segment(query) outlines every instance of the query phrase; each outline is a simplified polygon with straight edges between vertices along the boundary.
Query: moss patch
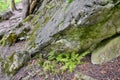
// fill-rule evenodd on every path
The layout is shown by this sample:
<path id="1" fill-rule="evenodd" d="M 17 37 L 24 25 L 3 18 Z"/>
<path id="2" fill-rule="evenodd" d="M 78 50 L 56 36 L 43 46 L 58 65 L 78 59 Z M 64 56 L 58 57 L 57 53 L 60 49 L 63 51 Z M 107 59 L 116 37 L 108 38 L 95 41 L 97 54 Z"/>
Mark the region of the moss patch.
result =
<path id="1" fill-rule="evenodd" d="M 35 42 L 35 36 L 36 38 L 35 34 L 40 26 L 40 25 L 39 21 L 34 28 L 30 35 L 30 42 L 32 47 L 36 47 Z"/>
<path id="2" fill-rule="evenodd" d="M 93 64 L 100 64 L 107 61 L 111 60 L 119 56 L 120 55 L 119 51 L 120 52 L 119 48 L 120 50 L 120 37 L 116 37 L 118 38 L 115 38 L 111 40 L 104 43 L 103 41 L 103 44 L 98 47 L 95 51 L 93 51 L 91 59 Z"/>
<path id="3" fill-rule="evenodd" d="M 119 13 L 117 11 L 117 9 L 108 9 L 105 13 L 101 14 L 96 14 L 96 16 L 100 16 L 98 18 L 99 20 L 98 21 L 95 19 L 95 15 L 94 14 L 92 18 L 92 16 L 88 18 L 88 21 L 92 19 L 93 22 L 96 21 L 95 24 L 86 25 L 82 26 L 78 26 L 76 27 L 73 25 L 70 26 L 70 27 L 63 31 L 59 33 L 54 36 L 55 42 L 53 42 L 49 48 L 45 48 L 49 50 L 53 49 L 67 52 L 68 50 L 68 52 L 73 50 L 78 51 L 83 51 L 89 48 L 92 50 L 97 46 L 97 44 L 101 42 L 101 41 L 114 35 L 117 33 L 116 29 L 117 29 L 115 25 L 111 22 L 113 22 L 113 18 L 117 19 L 115 18 L 119 17 L 114 15 L 115 13 Z M 105 10 L 101 10 L 101 12 L 103 11 Z M 75 46 L 77 47 L 72 47 Z M 93 20 L 94 19 L 96 20 Z"/>
<path id="4" fill-rule="evenodd" d="M 0 40 L 0 44 L 3 46 L 8 45 L 10 46 L 17 41 L 17 35 L 15 33 L 11 33 L 3 37 L 1 41 Z"/>

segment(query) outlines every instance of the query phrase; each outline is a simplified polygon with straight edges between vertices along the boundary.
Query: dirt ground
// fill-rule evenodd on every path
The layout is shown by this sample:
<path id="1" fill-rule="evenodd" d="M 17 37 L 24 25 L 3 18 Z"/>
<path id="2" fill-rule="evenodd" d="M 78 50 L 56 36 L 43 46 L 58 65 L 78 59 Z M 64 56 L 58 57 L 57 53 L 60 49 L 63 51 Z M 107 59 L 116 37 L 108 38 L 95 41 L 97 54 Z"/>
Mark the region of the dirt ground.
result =
<path id="1" fill-rule="evenodd" d="M 85 80 L 83 79 L 77 79 L 76 76 L 76 72 L 79 73 L 79 72 L 83 74 L 91 77 L 97 80 L 120 80 L 120 56 L 115 59 L 108 62 L 104 63 L 100 65 L 95 65 L 90 62 L 90 55 L 87 55 L 83 60 L 83 62 L 85 62 L 84 64 L 80 65 L 79 64 L 76 68 L 72 73 L 66 72 L 64 74 L 58 73 L 60 74 L 53 75 L 50 73 L 43 74 L 43 72 L 41 68 L 39 68 L 41 67 L 36 64 L 38 64 L 37 60 L 38 62 L 38 59 L 34 59 L 29 62 L 28 63 L 28 64 L 19 71 L 12 79 L 13 80 Z M 85 79 L 88 80 L 93 80 L 91 79 Z"/>
<path id="2" fill-rule="evenodd" d="M 5 20 L 1 22 L 0 23 L 0 32 L 4 32 L 2 31 L 7 32 L 10 30 L 12 29 L 10 28 L 14 28 L 22 19 L 21 15 L 22 13 L 22 9 L 21 11 L 22 7 L 22 4 L 18 4 L 17 7 L 17 8 L 19 10 L 12 12 L 13 13 L 12 18 L 11 16 L 9 20 Z"/>
<path id="3" fill-rule="evenodd" d="M 100 65 L 93 65 L 90 61 L 90 56 L 87 56 L 86 59 L 85 63 L 86 61 L 86 63 L 82 65 L 77 66 L 76 70 L 78 70 L 84 74 L 85 74 L 94 78 L 98 80 L 120 80 L 120 56 L 115 59 L 112 60 L 108 62 L 104 63 Z"/>

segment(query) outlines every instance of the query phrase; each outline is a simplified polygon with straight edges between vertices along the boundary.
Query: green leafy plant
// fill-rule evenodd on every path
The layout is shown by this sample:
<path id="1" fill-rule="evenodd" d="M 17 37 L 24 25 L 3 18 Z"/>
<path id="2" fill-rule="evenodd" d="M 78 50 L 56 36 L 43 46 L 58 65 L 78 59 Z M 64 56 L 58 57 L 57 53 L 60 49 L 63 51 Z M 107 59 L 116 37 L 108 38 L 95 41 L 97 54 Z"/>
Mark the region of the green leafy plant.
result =
<path id="1" fill-rule="evenodd" d="M 57 71 L 60 72 L 58 71 L 62 71 L 62 73 L 65 71 L 70 71 L 71 72 L 75 69 L 78 64 L 82 64 L 84 62 L 81 62 L 81 59 L 85 57 L 88 53 L 89 53 L 91 52 L 87 51 L 81 54 L 78 54 L 74 52 L 70 53 L 56 53 L 54 51 L 50 52 L 50 53 L 47 59 L 39 63 L 42 63 L 43 70 L 46 71 L 51 71 L 53 73 L 57 73 Z M 58 66 L 59 68 L 61 70 L 58 70 Z"/>
<path id="2" fill-rule="evenodd" d="M 2 12 L 6 11 L 10 4 L 10 0 L 7 0 L 7 2 L 3 1 L 5 0 L 0 0 L 0 12 Z M 21 1 L 19 0 L 15 0 L 15 4 L 16 2 L 17 4 Z"/>
<path id="3" fill-rule="evenodd" d="M 68 3 L 70 3 L 74 0 L 67 0 Z"/>

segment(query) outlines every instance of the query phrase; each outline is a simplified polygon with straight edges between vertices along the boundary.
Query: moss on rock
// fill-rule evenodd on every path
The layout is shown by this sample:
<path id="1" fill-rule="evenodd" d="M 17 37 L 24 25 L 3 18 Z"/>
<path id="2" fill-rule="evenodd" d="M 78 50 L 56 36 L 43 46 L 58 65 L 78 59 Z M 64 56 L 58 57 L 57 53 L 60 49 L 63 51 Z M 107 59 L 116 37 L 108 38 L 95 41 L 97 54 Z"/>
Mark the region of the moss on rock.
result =
<path id="1" fill-rule="evenodd" d="M 35 42 L 35 36 L 37 31 L 40 26 L 40 25 L 39 21 L 33 29 L 31 33 L 30 34 L 29 41 L 26 45 L 26 47 L 31 46 L 29 48 L 35 47 L 34 48 L 36 47 Z"/>
<path id="2" fill-rule="evenodd" d="M 57 35 L 54 36 L 56 41 L 51 44 L 51 48 L 55 47 L 57 51 L 57 49 L 61 49 L 66 51 L 68 51 L 66 50 L 70 51 L 68 50 L 73 51 L 71 50 L 75 51 L 73 50 L 78 51 L 83 51 L 89 48 L 91 48 L 89 47 L 98 43 L 104 39 L 105 39 L 114 35 L 115 33 L 116 35 L 116 31 L 114 25 L 112 25 L 109 21 L 107 22 L 96 24 L 92 26 L 81 27 L 79 26 L 77 27 L 71 26 L 71 28 L 67 29 L 66 30 L 62 32 Z M 67 50 L 66 49 L 67 47 Z"/>
<path id="3" fill-rule="evenodd" d="M 17 51 L 19 52 L 14 52 L 11 56 L 7 57 L 5 61 L 4 59 L 4 64 L 3 68 L 5 73 L 12 75 L 16 73 L 19 68 L 23 66 L 25 62 L 27 62 L 30 58 L 29 53 L 26 51 L 22 51 L 24 52 Z"/>
<path id="4" fill-rule="evenodd" d="M 106 42 L 103 42 L 103 45 L 100 45 L 97 49 L 93 51 L 92 55 L 91 60 L 93 64 L 100 64 L 106 62 L 115 58 L 119 56 L 120 54 L 120 37 L 117 37 L 113 39 Z"/>
<path id="5" fill-rule="evenodd" d="M 0 44 L 3 46 L 8 45 L 10 46 L 17 41 L 17 35 L 15 33 L 11 33 L 3 37 L 1 41 L 0 40 Z"/>
<path id="6" fill-rule="evenodd" d="M 91 49 L 89 50 L 93 51 L 97 45 L 98 44 L 103 40 L 111 37 L 114 35 L 116 35 L 118 31 L 116 30 L 118 30 L 120 25 L 118 23 L 119 21 L 118 16 L 119 18 L 119 7 L 111 8 L 106 10 L 106 8 L 101 10 L 97 13 L 95 15 L 91 15 L 87 20 L 87 22 L 91 22 L 90 23 L 86 23 L 85 25 L 80 26 L 76 26 L 72 25 L 68 28 L 55 35 L 54 36 L 54 40 L 51 44 L 51 45 L 46 48 L 47 52 L 49 50 L 55 50 L 55 51 L 57 50 L 58 52 L 61 51 L 69 52 L 74 51 L 78 52 L 79 51 L 81 52 L 87 49 Z M 118 18 L 118 21 L 115 20 L 117 20 Z"/>

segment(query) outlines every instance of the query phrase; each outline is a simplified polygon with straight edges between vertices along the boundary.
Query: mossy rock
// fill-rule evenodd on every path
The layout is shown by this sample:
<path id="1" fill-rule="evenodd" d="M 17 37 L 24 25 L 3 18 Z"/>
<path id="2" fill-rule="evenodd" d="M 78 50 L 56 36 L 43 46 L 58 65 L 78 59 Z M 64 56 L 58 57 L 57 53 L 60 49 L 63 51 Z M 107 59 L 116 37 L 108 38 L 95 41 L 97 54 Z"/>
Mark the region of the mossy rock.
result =
<path id="1" fill-rule="evenodd" d="M 92 52 L 91 61 L 93 64 L 101 64 L 108 61 L 113 59 L 119 56 L 120 56 L 120 36 L 117 37 L 112 39 L 113 40 L 108 40 L 107 42 L 105 41 L 102 43 L 101 44 L 97 49 Z"/>
<path id="2" fill-rule="evenodd" d="M 96 15 L 91 15 L 87 20 L 87 22 L 90 22 L 89 26 L 88 24 L 87 24 L 80 26 L 78 26 L 70 25 L 69 28 L 66 29 L 62 31 L 55 35 L 54 36 L 54 40 L 49 46 L 45 48 L 48 52 L 50 50 L 54 50 L 69 52 L 74 51 L 78 52 L 82 52 L 86 50 L 87 49 L 91 49 L 89 50 L 93 51 L 97 45 L 98 44 L 103 40 L 108 38 L 111 37 L 117 33 L 119 28 L 120 28 L 119 21 L 118 16 L 119 18 L 119 7 L 115 8 L 112 8 L 111 10 L 111 8 L 106 11 L 105 10 L 104 8 L 101 12 L 100 10 Z M 105 11 L 105 13 L 100 13 L 103 11 Z M 92 23 L 96 22 L 95 23 L 95 24 Z M 97 17 L 98 16 L 100 17 Z M 96 17 L 98 18 L 95 18 Z"/>
<path id="3" fill-rule="evenodd" d="M 66 52 L 67 51 L 69 52 L 74 51 L 78 51 L 76 52 L 80 51 L 81 52 L 89 48 L 92 50 L 94 49 L 93 46 L 97 45 L 99 42 L 114 35 L 115 33 L 116 35 L 116 30 L 114 26 L 115 25 L 110 24 L 110 23 L 108 20 L 107 22 L 96 24 L 92 26 L 80 27 L 81 26 L 75 27 L 70 26 L 72 27 L 68 29 L 67 29 L 60 33 L 54 36 L 54 40 L 56 40 L 52 42 L 48 49 L 50 48 L 51 51 L 51 49 L 56 50 L 61 50 Z"/>
<path id="4" fill-rule="evenodd" d="M 12 55 L 8 57 L 7 56 L 5 61 L 4 59 L 4 64 L 3 69 L 4 67 L 4 72 L 11 75 L 14 75 L 20 67 L 22 67 L 24 64 L 25 63 L 30 59 L 29 53 L 26 51 L 20 52 L 22 51 L 20 51 L 12 53 Z"/>
<path id="5" fill-rule="evenodd" d="M 9 34 L 4 36 L 0 42 L 0 43 L 2 46 L 9 45 L 10 46 L 17 41 L 17 35 L 15 33 L 11 33 Z"/>

